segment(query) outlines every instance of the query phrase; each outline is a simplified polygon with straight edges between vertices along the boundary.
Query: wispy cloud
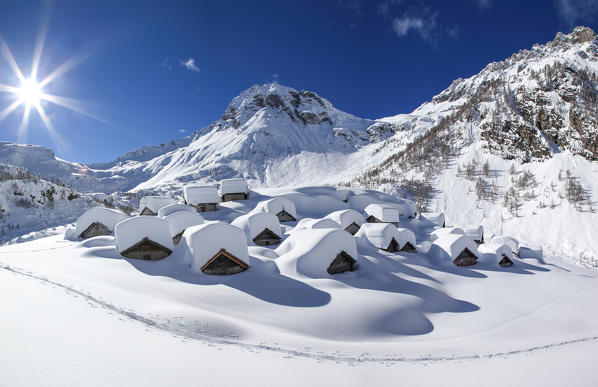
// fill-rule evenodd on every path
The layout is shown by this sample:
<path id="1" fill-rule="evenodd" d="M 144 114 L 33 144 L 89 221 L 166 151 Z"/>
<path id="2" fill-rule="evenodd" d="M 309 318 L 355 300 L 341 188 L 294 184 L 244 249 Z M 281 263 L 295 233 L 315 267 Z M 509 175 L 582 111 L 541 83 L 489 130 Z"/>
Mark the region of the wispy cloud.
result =
<path id="1" fill-rule="evenodd" d="M 186 60 L 180 62 L 182 66 L 183 66 L 189 70 L 189 71 L 198 72 L 200 71 L 199 67 L 197 66 L 195 58 L 191 57 Z"/>
<path id="2" fill-rule="evenodd" d="M 473 0 L 478 6 L 481 10 L 487 9 L 491 7 L 491 0 Z"/>
<path id="3" fill-rule="evenodd" d="M 161 63 L 161 67 L 165 68 L 170 71 L 171 69 L 172 71 L 172 66 L 169 61 L 169 58 L 165 56 Z"/>
<path id="4" fill-rule="evenodd" d="M 339 4 L 360 15 L 362 14 L 362 0 L 338 0 Z"/>
<path id="5" fill-rule="evenodd" d="M 437 21 L 438 12 L 425 9 L 415 13 L 405 14 L 399 17 L 393 19 L 392 28 L 399 37 L 403 37 L 407 35 L 412 31 L 416 32 L 423 40 L 436 45 L 436 40 L 438 32 L 437 29 Z"/>
<path id="6" fill-rule="evenodd" d="M 598 0 L 555 0 L 554 2 L 559 18 L 568 24 L 573 25 L 582 22 L 594 21 L 594 19 L 598 14 Z"/>
<path id="7" fill-rule="evenodd" d="M 186 133 L 188 131 L 185 129 L 179 129 L 178 132 L 182 134 Z"/>

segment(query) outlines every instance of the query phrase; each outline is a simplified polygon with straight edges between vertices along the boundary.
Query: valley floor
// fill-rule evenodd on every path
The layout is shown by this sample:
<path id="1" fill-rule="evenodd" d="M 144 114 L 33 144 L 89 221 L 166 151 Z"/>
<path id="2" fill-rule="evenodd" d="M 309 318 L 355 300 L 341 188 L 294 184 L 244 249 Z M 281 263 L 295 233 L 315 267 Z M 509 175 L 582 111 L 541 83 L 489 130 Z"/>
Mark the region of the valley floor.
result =
<path id="1" fill-rule="evenodd" d="M 246 289 L 242 274 L 220 284 L 192 283 L 162 265 L 159 276 L 150 272 L 157 262 L 138 262 L 111 257 L 109 240 L 78 243 L 66 241 L 58 235 L 0 248 L 0 285 L 2 289 L 0 327 L 0 386 L 223 385 L 555 385 L 597 385 L 595 355 L 598 351 L 597 272 L 549 259 L 544 263 L 519 259 L 511 271 L 494 270 L 480 265 L 464 276 L 446 268 L 421 265 L 406 256 L 384 257 L 363 250 L 362 272 L 349 273 L 339 281 L 298 278 L 284 282 L 275 276 L 261 278 L 267 284 Z M 380 277 L 379 264 L 396 276 L 398 282 Z M 302 299 L 284 296 L 285 290 L 304 295 Z M 250 276 L 266 275 L 267 270 L 256 269 Z"/>

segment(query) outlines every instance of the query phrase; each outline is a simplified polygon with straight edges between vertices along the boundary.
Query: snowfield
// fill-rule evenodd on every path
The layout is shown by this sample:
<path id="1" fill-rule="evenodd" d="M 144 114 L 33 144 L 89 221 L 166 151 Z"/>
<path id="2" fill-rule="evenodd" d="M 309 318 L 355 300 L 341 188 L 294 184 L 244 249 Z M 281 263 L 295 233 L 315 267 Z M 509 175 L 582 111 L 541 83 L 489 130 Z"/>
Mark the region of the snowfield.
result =
<path id="1" fill-rule="evenodd" d="M 6 297 L 1 298 L 0 338 L 4 350 L 0 352 L 0 380 L 9 385 L 179 385 L 216 384 L 288 385 L 461 384 L 466 373 L 469 384 L 595 385 L 598 381 L 593 364 L 598 345 L 598 272 L 569 264 L 547 253 L 540 259 L 513 257 L 514 265 L 505 269 L 486 259 L 468 267 L 457 267 L 429 256 L 435 225 L 424 219 L 400 217 L 400 225 L 416 234 L 417 253 L 389 253 L 367 245 L 355 244 L 355 237 L 340 229 L 307 229 L 284 235 L 283 243 L 277 247 L 250 247 L 247 252 L 235 242 L 245 237 L 216 226 L 251 212 L 259 202 L 281 195 L 294 202 L 299 218 L 321 219 L 335 211 L 350 208 L 331 187 L 303 187 L 292 190 L 252 191 L 249 200 L 221 203 L 222 210 L 204 213 L 207 225 L 191 227 L 169 257 L 155 262 L 120 257 L 114 236 L 101 236 L 82 241 L 66 240 L 63 233 L 0 248 L 0 282 Z M 217 251 L 223 234 L 231 236 L 226 242 L 233 253 L 250 265 L 248 270 L 232 276 L 210 276 L 195 270 Z M 357 270 L 330 276 L 316 257 L 335 253 L 338 244 L 357 260 Z M 232 363 L 239 364 L 238 372 L 221 372 Z"/>

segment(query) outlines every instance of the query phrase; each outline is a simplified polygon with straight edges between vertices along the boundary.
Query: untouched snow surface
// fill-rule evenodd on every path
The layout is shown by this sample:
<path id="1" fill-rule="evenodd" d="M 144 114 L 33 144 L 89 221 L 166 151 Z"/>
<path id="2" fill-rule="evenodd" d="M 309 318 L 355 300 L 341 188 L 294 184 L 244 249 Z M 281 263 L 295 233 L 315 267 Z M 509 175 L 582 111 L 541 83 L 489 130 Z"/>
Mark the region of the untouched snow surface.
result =
<path id="1" fill-rule="evenodd" d="M 340 229 L 301 230 L 288 237 L 279 248 L 247 247 L 243 231 L 222 222 L 188 228 L 182 241 L 168 258 L 153 262 L 122 258 L 116 249 L 114 236 L 95 237 L 82 242 L 66 241 L 61 234 L 19 244 L 0 247 L 0 284 L 9 297 L 1 297 L 0 339 L 4 350 L 0 352 L 0 380 L 9 385 L 168 385 L 225 384 L 345 385 L 424 384 L 462 385 L 464 374 L 470 384 L 596 385 L 593 354 L 598 350 L 598 272 L 565 263 L 548 253 L 543 259 L 513 257 L 514 266 L 502 269 L 494 262 L 479 262 L 470 268 L 438 263 L 423 247 L 415 253 L 389 253 L 370 247 L 355 245 L 355 238 Z M 308 187 L 257 193 L 248 201 L 223 203 L 222 210 L 206 213 L 207 221 L 224 220 L 228 222 L 248 212 L 271 195 L 294 198 L 299 217 L 323 217 L 335 210 L 350 208 L 334 191 L 322 187 Z M 249 263 L 249 270 L 227 277 L 203 275 L 189 268 L 189 255 L 211 258 L 221 247 L 215 241 L 242 240 L 235 255 Z M 359 259 L 356 271 L 330 276 L 315 255 L 333 253 L 341 246 Z M 433 226 L 419 219 L 401 219 L 402 226 L 414 232 L 421 247 L 431 246 Z M 304 206 L 314 197 L 326 207 Z M 232 364 L 239 364 L 238 372 L 222 372 Z M 198 362 L 216 372 L 198 372 Z"/>

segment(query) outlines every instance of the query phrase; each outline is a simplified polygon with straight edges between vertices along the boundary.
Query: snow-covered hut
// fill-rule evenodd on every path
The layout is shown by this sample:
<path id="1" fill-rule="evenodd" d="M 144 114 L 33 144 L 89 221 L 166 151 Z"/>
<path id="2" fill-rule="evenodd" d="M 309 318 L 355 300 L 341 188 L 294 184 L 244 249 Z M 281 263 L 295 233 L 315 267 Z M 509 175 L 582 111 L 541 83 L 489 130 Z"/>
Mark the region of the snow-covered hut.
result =
<path id="1" fill-rule="evenodd" d="M 439 238 L 434 241 L 430 251 L 434 255 L 439 258 L 444 259 L 450 258 L 453 263 L 457 266 L 467 266 L 475 264 L 479 258 L 479 254 L 476 242 L 470 236 L 459 234 L 442 234 Z"/>
<path id="2" fill-rule="evenodd" d="M 519 251 L 519 244 L 518 240 L 512 237 L 506 236 L 496 236 L 491 239 L 490 243 L 493 244 L 503 245 L 502 244 L 509 246 L 514 255 L 518 255 Z"/>
<path id="3" fill-rule="evenodd" d="M 406 217 L 413 218 L 416 216 L 417 208 L 415 202 L 405 199 L 396 199 L 395 198 L 396 202 L 390 204 L 398 209 L 400 215 Z"/>
<path id="4" fill-rule="evenodd" d="M 225 223 L 217 222 L 190 227 L 184 235 L 184 238 L 191 252 L 191 268 L 196 271 L 211 275 L 229 275 L 236 274 L 248 269 L 248 248 L 245 233 L 240 229 L 232 225 Z"/>
<path id="5" fill-rule="evenodd" d="M 221 200 L 218 194 L 218 188 L 213 185 L 186 185 L 183 190 L 185 203 L 195 207 L 198 212 L 214 211 L 218 210 L 218 204 Z"/>
<path id="6" fill-rule="evenodd" d="M 415 252 L 415 243 L 416 245 L 415 235 L 412 231 L 404 228 L 399 228 L 387 223 L 364 223 L 355 236 L 360 242 L 366 245 L 370 244 L 378 248 L 389 252 L 404 251 Z"/>
<path id="7" fill-rule="evenodd" d="M 304 218 L 299 221 L 293 230 L 293 232 L 298 230 L 307 229 L 326 229 L 330 228 L 335 229 L 340 229 L 340 224 L 331 219 L 325 218 L 320 219 L 308 218 Z"/>
<path id="8" fill-rule="evenodd" d="M 165 196 L 146 196 L 141 198 L 139 205 L 140 215 L 144 215 L 155 216 L 161 208 L 172 204 L 176 204 L 177 202 L 174 198 Z"/>
<path id="9" fill-rule="evenodd" d="M 440 228 L 435 230 L 430 233 L 434 240 L 444 235 L 449 234 L 465 235 L 465 234 L 464 230 L 458 227 L 446 227 L 444 228 Z"/>
<path id="10" fill-rule="evenodd" d="M 220 185 L 220 194 L 222 198 L 222 201 L 241 200 L 247 199 L 249 194 L 248 187 L 245 179 L 241 178 L 233 178 L 231 179 L 227 179 L 221 180 Z"/>
<path id="11" fill-rule="evenodd" d="M 479 225 L 481 226 L 473 227 L 467 227 L 462 230 L 466 233 L 464 234 L 470 236 L 476 243 L 480 244 L 484 243 L 483 228 L 483 226 Z"/>
<path id="12" fill-rule="evenodd" d="M 163 218 L 171 214 L 178 212 L 191 212 L 195 213 L 196 209 L 193 207 L 185 204 L 177 203 L 175 204 L 171 204 L 161 208 L 158 211 L 157 216 Z"/>
<path id="13" fill-rule="evenodd" d="M 244 231 L 248 241 L 252 241 L 257 245 L 272 245 L 280 243 L 283 233 L 282 233 L 279 221 L 276 215 L 266 212 L 253 212 L 237 217 L 231 224 L 237 227 Z"/>
<path id="14" fill-rule="evenodd" d="M 170 234 L 175 245 L 178 245 L 180 241 L 185 230 L 190 227 L 203 224 L 205 219 L 199 214 L 193 210 L 193 212 L 187 211 L 183 211 L 175 212 L 164 217 L 164 220 L 168 221 L 170 228 Z"/>
<path id="15" fill-rule="evenodd" d="M 399 210 L 394 206 L 387 204 L 372 203 L 368 205 L 364 210 L 367 215 L 367 222 L 372 223 L 391 223 L 398 227 L 399 217 Z"/>
<path id="16" fill-rule="evenodd" d="M 277 261 L 282 272 L 294 272 L 313 277 L 326 277 L 330 275 L 338 274 L 355 269 L 358 256 L 355 238 L 345 231 L 337 229 L 306 229 L 295 232 L 274 251 L 279 255 Z"/>
<path id="17" fill-rule="evenodd" d="M 161 218 L 145 216 L 140 216 L 127 219 L 119 223 L 115 227 L 116 246 L 119 253 L 124 257 L 148 260 L 156 260 L 164 258 L 170 255 L 174 248 L 169 222 Z"/>
<path id="18" fill-rule="evenodd" d="M 102 207 L 94 207 L 83 213 L 76 221 L 76 235 L 83 239 L 91 238 L 92 237 L 111 234 L 116 224 L 130 217 L 121 211 L 119 211 Z"/>
<path id="19" fill-rule="evenodd" d="M 492 242 L 487 244 L 483 244 L 479 246 L 480 260 L 490 262 L 498 265 L 502 267 L 508 267 L 513 265 L 513 252 L 511 248 L 506 244 L 501 244 Z"/>
<path id="20" fill-rule="evenodd" d="M 352 190 L 351 190 L 347 188 L 336 188 L 336 192 L 339 198 L 344 202 L 348 202 L 348 199 L 349 195 L 353 194 Z"/>
<path id="21" fill-rule="evenodd" d="M 446 227 L 445 217 L 444 213 L 440 212 L 434 212 L 432 213 L 422 213 L 419 215 L 421 219 L 425 220 L 437 226 L 442 227 Z"/>
<path id="22" fill-rule="evenodd" d="M 252 212 L 264 212 L 276 215 L 280 222 L 288 222 L 297 220 L 297 215 L 295 205 L 292 201 L 285 197 L 276 197 L 271 199 L 259 202 L 255 208 Z"/>
<path id="23" fill-rule="evenodd" d="M 333 212 L 326 216 L 325 219 L 330 219 L 334 221 L 340 225 L 340 228 L 348 232 L 352 235 L 355 235 L 365 221 L 365 220 L 362 214 L 354 210 L 350 209 L 346 209 Z"/>

